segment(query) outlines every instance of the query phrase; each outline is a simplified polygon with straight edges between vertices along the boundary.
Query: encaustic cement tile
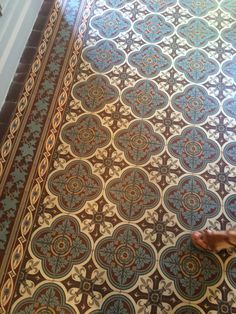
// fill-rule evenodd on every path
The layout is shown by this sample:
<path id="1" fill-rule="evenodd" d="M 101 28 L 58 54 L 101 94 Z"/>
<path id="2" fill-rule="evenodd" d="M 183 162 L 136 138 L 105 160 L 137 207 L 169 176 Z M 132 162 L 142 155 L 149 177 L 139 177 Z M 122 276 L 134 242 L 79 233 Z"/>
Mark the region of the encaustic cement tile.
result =
<path id="1" fill-rule="evenodd" d="M 66 102 L 58 110 L 53 120 L 53 127 L 61 120 L 60 131 L 48 130 L 54 137 L 56 142 L 48 169 L 48 177 L 40 199 L 29 247 L 26 252 L 10 308 L 12 313 L 19 313 L 47 311 L 55 314 L 59 309 L 68 314 L 131 313 L 198 314 L 235 313 L 235 259 L 233 253 L 227 251 L 217 254 L 199 251 L 190 241 L 190 232 L 208 227 L 214 229 L 228 229 L 236 226 L 236 171 L 235 95 L 236 91 L 235 22 L 235 6 L 232 1 L 200 0 L 137 1 L 102 0 L 95 1 L 89 10 L 84 11 L 84 18 L 90 20 L 76 27 L 76 32 L 86 31 L 81 48 L 78 52 L 78 40 L 67 49 L 76 49 L 68 65 L 71 75 L 60 78 L 60 82 L 68 83 L 68 77 L 75 77 L 69 88 L 72 91 L 59 99 Z M 20 183 L 19 188 L 24 187 L 22 177 L 28 178 L 24 171 L 28 162 L 33 160 L 34 154 L 28 147 L 35 133 L 39 138 L 42 127 L 31 118 L 31 133 L 23 134 L 28 140 L 21 148 L 25 161 L 15 170 L 14 175 Z M 53 48 L 53 60 L 63 60 L 67 50 L 63 45 L 71 36 L 63 22 L 59 28 L 64 37 Z M 11 182 L 7 182 L 3 201 L 4 208 L 9 209 L 19 195 L 18 190 L 13 193 Z M 75 16 L 80 12 L 72 0 L 65 0 L 67 23 L 74 26 Z M 34 117 L 41 117 L 45 109 L 44 90 L 52 85 L 51 81 L 45 80 L 41 94 L 44 98 L 33 111 Z M 58 65 L 55 61 L 45 73 L 59 75 Z M 82 0 L 80 5 L 92 5 L 91 1 Z"/>

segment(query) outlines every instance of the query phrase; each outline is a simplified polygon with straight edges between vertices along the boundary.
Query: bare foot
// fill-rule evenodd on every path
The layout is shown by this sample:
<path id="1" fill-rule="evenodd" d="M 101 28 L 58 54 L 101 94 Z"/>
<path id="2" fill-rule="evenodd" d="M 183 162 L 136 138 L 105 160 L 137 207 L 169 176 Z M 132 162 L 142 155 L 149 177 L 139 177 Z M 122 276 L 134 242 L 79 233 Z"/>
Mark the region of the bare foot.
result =
<path id="1" fill-rule="evenodd" d="M 205 229 L 207 230 L 200 231 L 196 231 L 192 233 L 191 238 L 194 245 L 198 248 L 203 250 L 207 250 L 213 252 L 218 252 L 224 249 L 233 248 L 231 247 L 236 247 L 236 230 L 220 231 L 211 230 Z"/>

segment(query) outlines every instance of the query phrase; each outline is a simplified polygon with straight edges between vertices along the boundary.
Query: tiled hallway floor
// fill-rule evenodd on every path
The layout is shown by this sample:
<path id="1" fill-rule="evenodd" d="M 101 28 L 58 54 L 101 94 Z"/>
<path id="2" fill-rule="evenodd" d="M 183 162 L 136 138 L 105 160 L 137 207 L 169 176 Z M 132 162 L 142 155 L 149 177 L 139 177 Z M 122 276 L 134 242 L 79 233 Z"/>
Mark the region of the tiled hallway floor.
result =
<path id="1" fill-rule="evenodd" d="M 0 313 L 27 314 L 109 314 L 224 314 L 236 313 L 236 260 L 234 251 L 223 251 L 219 254 L 200 251 L 191 244 L 190 232 L 206 228 L 227 229 L 236 227 L 236 2 L 231 0 L 125 0 L 64 0 L 55 2 L 25 85 L 14 116 L 2 146 L 0 164 L 1 186 L 0 247 L 2 254 Z"/>

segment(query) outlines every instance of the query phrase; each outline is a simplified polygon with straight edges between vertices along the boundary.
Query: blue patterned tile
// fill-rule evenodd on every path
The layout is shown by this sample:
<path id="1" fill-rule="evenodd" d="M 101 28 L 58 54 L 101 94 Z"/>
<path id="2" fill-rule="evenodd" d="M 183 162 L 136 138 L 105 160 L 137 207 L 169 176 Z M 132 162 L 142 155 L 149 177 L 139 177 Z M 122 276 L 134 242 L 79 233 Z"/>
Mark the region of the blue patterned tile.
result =
<path id="1" fill-rule="evenodd" d="M 223 106 L 223 108 L 227 116 L 231 117 L 236 120 L 236 96 L 235 94 L 234 98 L 230 98 L 224 101 Z"/>
<path id="2" fill-rule="evenodd" d="M 91 114 L 86 114 L 81 117 L 74 123 L 70 123 L 66 125 L 63 129 L 61 133 L 62 140 L 69 144 L 72 152 L 75 156 L 80 157 L 87 157 L 92 155 L 97 149 L 106 146 L 110 142 L 111 136 L 110 131 L 106 127 L 102 126 L 101 122 L 98 117 Z"/>
<path id="3" fill-rule="evenodd" d="M 224 157 L 226 161 L 230 164 L 234 166 L 236 166 L 236 142 L 231 142 L 227 144 L 224 149 L 223 152 Z"/>
<path id="4" fill-rule="evenodd" d="M 112 236 L 100 240 L 95 249 L 95 256 L 97 263 L 107 271 L 108 278 L 114 287 L 121 290 L 125 290 L 130 288 L 136 283 L 140 276 L 149 273 L 154 268 L 155 262 L 155 253 L 152 247 L 144 241 L 138 228 L 127 224 L 123 224 L 115 229 Z"/>
<path id="5" fill-rule="evenodd" d="M 40 286 L 39 288 L 35 290 L 33 296 L 23 299 L 15 308 L 12 313 L 15 314 L 22 313 L 31 313 L 44 312 L 49 310 L 52 313 L 56 313 L 60 307 L 60 312 L 68 314 L 76 314 L 75 309 L 70 305 L 66 303 L 66 298 L 65 291 L 60 287 L 62 286 L 50 282 Z"/>
<path id="6" fill-rule="evenodd" d="M 164 195 L 164 203 L 168 210 L 176 214 L 179 222 L 182 226 L 188 230 L 199 230 L 205 225 L 207 221 L 219 214 L 221 204 L 218 195 L 207 189 L 205 182 L 201 179 L 197 177 L 191 176 L 186 176 L 181 179 L 178 185 L 171 187 L 167 189 Z"/>
<path id="7" fill-rule="evenodd" d="M 177 0 L 164 0 L 166 1 L 160 0 L 140 0 L 140 2 L 147 6 L 148 10 L 152 11 L 153 12 L 161 12 L 166 10 L 167 8 L 172 6 L 176 4 Z"/>
<path id="8" fill-rule="evenodd" d="M 58 199 L 58 203 L 62 209 L 68 212 L 72 212 L 77 211 L 85 205 L 86 201 L 96 198 L 101 192 L 102 188 L 102 182 L 100 178 L 92 173 L 92 170 L 89 164 L 83 161 L 76 160 L 78 161 L 72 161 L 68 164 L 64 170 L 61 170 L 53 174 L 50 178 L 48 183 L 49 189 Z"/>
<path id="9" fill-rule="evenodd" d="M 225 229 L 236 225 L 236 56 L 236 5 L 234 0 L 62 0 L 60 7 L 56 0 L 51 0 L 55 5 L 25 88 L 5 144 L 1 150 L 0 169 L 3 164 L 5 185 L 1 202 L 4 213 L 0 230 L 0 246 L 4 242 L 12 227 L 12 239 L 20 239 L 9 252 L 9 269 L 0 272 L 10 278 L 3 290 L 0 312 L 9 313 L 74 313 L 171 314 L 235 313 L 236 258 L 226 250 L 216 255 L 198 250 L 191 243 L 191 231 L 209 227 Z M 14 153 L 10 158 L 12 170 L 5 159 L 14 140 Z M 22 215 L 22 219 L 11 225 L 11 219 Z M 43 76 L 37 72 L 42 63 Z M 20 111 L 27 106 L 27 111 Z"/>
<path id="10" fill-rule="evenodd" d="M 225 201 L 225 211 L 229 218 L 235 223 L 236 221 L 236 194 L 234 194 L 227 197 L 227 199 Z"/>
<path id="11" fill-rule="evenodd" d="M 106 4 L 111 7 L 114 8 L 120 8 L 124 6 L 128 3 L 130 3 L 134 1 L 135 0 L 106 0 Z"/>
<path id="12" fill-rule="evenodd" d="M 193 49 L 193 50 L 187 52 L 187 54 L 176 59 L 175 64 L 176 69 L 184 73 L 187 79 L 195 83 L 202 83 L 202 82 L 206 81 L 209 76 L 217 73 L 219 69 L 219 67 L 217 63 L 214 59 L 209 58 L 207 54 L 202 50 L 197 49 Z"/>
<path id="13" fill-rule="evenodd" d="M 235 48 L 236 50 L 236 23 L 232 24 L 230 28 L 227 28 L 222 31 L 221 35 L 224 40 L 232 44 L 233 48 Z"/>
<path id="14" fill-rule="evenodd" d="M 131 24 L 129 20 L 123 17 L 123 15 L 118 11 L 113 10 L 109 11 L 105 11 L 103 15 L 95 17 L 92 19 L 91 24 L 93 27 L 99 31 L 100 35 L 106 38 L 112 38 L 116 37 L 122 32 L 126 32 L 131 26 Z"/>
<path id="15" fill-rule="evenodd" d="M 197 173 L 202 171 L 206 168 L 207 164 L 216 161 L 220 156 L 220 150 L 218 145 L 212 140 L 208 138 L 205 132 L 201 129 L 197 127 L 187 127 L 182 131 L 181 135 L 178 135 L 171 138 L 168 144 L 168 149 L 171 155 L 179 159 L 181 165 L 186 171 Z"/>
<path id="16" fill-rule="evenodd" d="M 130 162 L 131 164 L 140 165 L 144 164 L 150 160 L 151 156 L 160 154 L 164 148 L 164 141 L 163 137 L 159 134 L 154 132 L 152 125 L 145 121 L 135 121 L 130 124 L 128 129 L 123 129 L 116 133 L 114 140 L 115 146 L 119 149 L 124 152 L 126 160 Z"/>
<path id="17" fill-rule="evenodd" d="M 199 48 L 207 45 L 209 41 L 213 41 L 214 40 L 218 37 L 218 33 L 216 29 L 210 26 L 209 25 L 204 19 L 196 18 L 192 18 L 187 24 L 183 24 L 178 27 L 177 31 L 180 36 L 184 37 L 191 46 Z"/>
<path id="18" fill-rule="evenodd" d="M 236 18 L 236 3 L 234 1 L 230 0 L 223 0 L 221 3 L 221 8 L 231 15 L 234 18 Z"/>
<path id="19" fill-rule="evenodd" d="M 114 294 L 106 299 L 102 305 L 101 309 L 90 312 L 92 313 L 91 314 L 113 313 L 131 314 L 136 314 L 135 309 L 133 304 L 128 297 L 125 296 L 120 294 Z"/>
<path id="20" fill-rule="evenodd" d="M 208 117 L 217 113 L 219 109 L 219 103 L 217 99 L 213 97 L 208 95 L 206 89 L 197 85 L 191 85 L 185 88 L 184 93 L 179 93 L 175 94 L 172 98 L 172 102 L 173 108 L 182 113 L 183 117 L 190 123 L 197 124 L 205 122 Z"/>
<path id="21" fill-rule="evenodd" d="M 196 16 L 203 16 L 209 13 L 209 11 L 214 10 L 217 8 L 217 2 L 214 0 L 198 0 L 200 1 L 192 0 L 180 0 L 180 5 L 189 10 L 190 13 Z"/>
<path id="22" fill-rule="evenodd" d="M 232 60 L 224 62 L 222 66 L 222 70 L 224 74 L 225 73 L 228 76 L 233 78 L 235 83 L 236 83 L 236 56 L 234 56 Z"/>
<path id="23" fill-rule="evenodd" d="M 128 60 L 131 65 L 137 68 L 138 72 L 143 76 L 148 78 L 152 78 L 157 76 L 160 72 L 161 71 L 168 69 L 171 65 L 171 61 L 170 57 L 162 53 L 161 49 L 156 46 L 152 45 L 146 45 L 141 48 L 140 51 L 131 53 L 129 56 Z"/>
<path id="24" fill-rule="evenodd" d="M 120 178 L 114 179 L 110 181 L 106 188 L 106 195 L 109 200 L 114 204 L 116 204 L 119 215 L 124 219 L 128 221 L 134 221 L 140 219 L 144 215 L 146 210 L 155 208 L 158 204 L 160 200 L 160 195 L 159 188 L 154 184 L 150 181 L 146 173 L 138 168 L 129 168 L 123 172 Z"/>
<path id="25" fill-rule="evenodd" d="M 222 267 L 217 257 L 212 254 L 208 253 L 203 254 L 192 247 L 191 248 L 189 235 L 182 235 L 177 241 L 175 246 L 167 248 L 161 255 L 160 260 L 160 265 L 161 269 L 166 276 L 173 281 L 176 289 L 182 298 L 193 301 L 200 300 L 204 295 L 209 287 L 216 285 L 220 281 L 222 273 Z"/>
<path id="26" fill-rule="evenodd" d="M 141 80 L 136 83 L 134 87 L 131 87 L 124 90 L 122 95 L 122 99 L 125 104 L 131 107 L 133 113 L 139 117 L 147 118 L 153 115 L 156 111 L 161 109 L 167 106 L 168 102 L 168 96 L 163 92 L 159 90 L 157 85 L 155 82 L 148 80 Z"/>
<path id="27" fill-rule="evenodd" d="M 92 68 L 96 71 L 101 73 L 110 71 L 115 65 L 119 65 L 125 61 L 125 55 L 123 51 L 117 48 L 114 42 L 107 40 L 101 40 L 103 41 L 98 42 L 95 46 L 87 48 L 83 51 L 83 58 L 90 63 Z"/>
<path id="28" fill-rule="evenodd" d="M 147 16 L 146 16 L 144 20 L 140 20 L 134 23 L 134 30 L 138 33 L 142 35 L 143 39 L 150 43 L 154 43 L 159 42 L 164 38 L 169 36 L 174 32 L 174 28 L 173 27 L 170 23 L 166 22 L 164 18 L 160 15 L 155 14 L 151 14 Z"/>
<path id="29" fill-rule="evenodd" d="M 104 108 L 105 104 L 113 103 L 118 97 L 118 89 L 114 86 L 112 86 L 106 76 L 98 75 L 92 75 L 84 82 L 77 83 L 73 86 L 72 93 L 73 97 L 77 100 L 81 101 L 83 108 L 89 112 L 94 112 L 99 111 Z"/>

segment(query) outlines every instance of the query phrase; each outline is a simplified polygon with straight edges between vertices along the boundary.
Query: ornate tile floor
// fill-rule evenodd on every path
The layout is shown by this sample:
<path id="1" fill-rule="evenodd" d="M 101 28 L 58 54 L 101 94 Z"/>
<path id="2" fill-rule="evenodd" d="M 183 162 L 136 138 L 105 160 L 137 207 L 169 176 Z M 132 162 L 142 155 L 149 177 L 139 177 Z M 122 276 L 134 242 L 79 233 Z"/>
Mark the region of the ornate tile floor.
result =
<path id="1" fill-rule="evenodd" d="M 191 231 L 207 228 L 222 229 L 236 227 L 236 0 L 80 0 L 56 0 L 25 87 L 1 150 L 0 165 L 1 185 L 0 218 L 1 282 L 0 313 L 25 314 L 142 314 L 224 314 L 236 313 L 236 260 L 234 251 L 223 251 L 218 255 L 197 250 L 190 241 Z"/>

